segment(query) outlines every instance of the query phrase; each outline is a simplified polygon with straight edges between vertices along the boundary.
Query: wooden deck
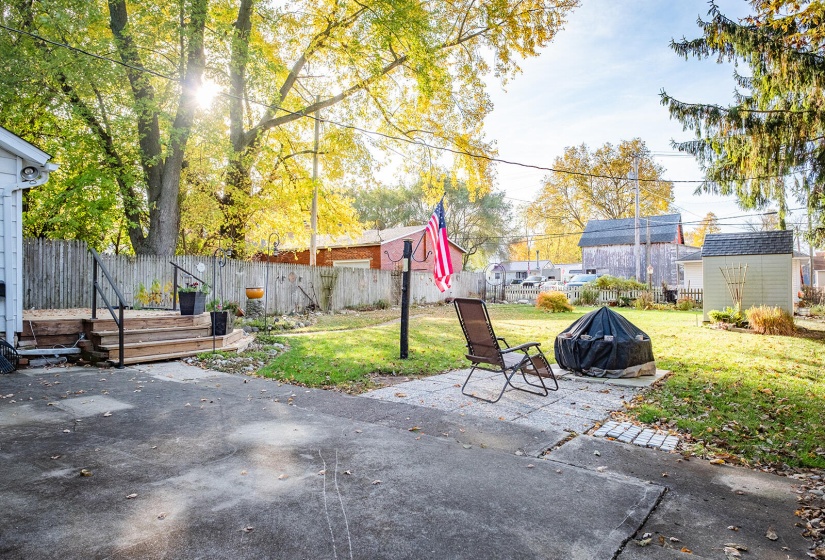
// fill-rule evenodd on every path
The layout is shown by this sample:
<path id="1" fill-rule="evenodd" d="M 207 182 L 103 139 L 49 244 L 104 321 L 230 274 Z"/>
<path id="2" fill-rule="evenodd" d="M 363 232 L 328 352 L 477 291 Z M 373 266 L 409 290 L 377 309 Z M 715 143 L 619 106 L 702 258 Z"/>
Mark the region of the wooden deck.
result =
<path id="1" fill-rule="evenodd" d="M 124 310 L 124 364 L 130 364 L 183 358 L 212 350 L 214 344 L 216 350 L 242 351 L 253 340 L 239 328 L 223 336 L 212 337 L 210 315 L 206 313 L 194 316 L 182 316 L 178 311 L 158 310 Z M 116 323 L 107 309 L 98 310 L 97 319 L 92 319 L 91 308 L 55 310 L 31 310 L 23 313 L 23 331 L 18 341 L 18 350 L 28 356 L 79 353 L 87 360 L 117 362 L 119 358 L 118 332 Z"/>

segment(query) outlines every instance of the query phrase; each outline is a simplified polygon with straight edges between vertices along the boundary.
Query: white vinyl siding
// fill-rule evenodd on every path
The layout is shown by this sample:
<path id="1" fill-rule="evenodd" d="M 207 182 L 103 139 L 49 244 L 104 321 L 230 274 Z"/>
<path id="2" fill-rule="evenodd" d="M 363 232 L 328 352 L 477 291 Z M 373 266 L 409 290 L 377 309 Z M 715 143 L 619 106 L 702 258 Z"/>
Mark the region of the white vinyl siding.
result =
<path id="1" fill-rule="evenodd" d="M 703 266 L 702 261 L 689 261 L 684 263 L 683 264 L 683 275 L 682 287 L 686 289 L 703 289 Z"/>
<path id="2" fill-rule="evenodd" d="M 5 240 L 4 235 L 5 230 L 3 219 L 4 214 L 2 205 L 10 201 L 11 197 L 4 197 L 0 194 L 0 281 L 6 282 L 7 294 L 6 299 L 13 298 L 15 294 L 9 293 L 9 289 L 14 287 L 14 283 L 9 282 L 12 271 L 5 271 L 5 252 L 14 248 L 9 248 L 9 244 L 14 242 L 14 240 Z M 17 160 L 16 156 L 11 155 L 0 149 L 0 187 L 7 187 L 11 185 L 15 185 L 17 180 Z M 0 332 L 4 332 L 7 306 L 5 300 L 0 297 Z"/>
<path id="3" fill-rule="evenodd" d="M 779 307 L 793 313 L 793 300 L 792 261 L 791 254 L 781 254 L 779 255 L 738 255 L 703 258 L 703 302 L 704 318 L 708 321 L 708 312 L 715 309 L 720 310 L 733 305 L 727 283 L 722 274 L 722 269 L 747 265 L 742 301 L 742 309 L 746 310 L 752 306 L 766 305 Z"/>

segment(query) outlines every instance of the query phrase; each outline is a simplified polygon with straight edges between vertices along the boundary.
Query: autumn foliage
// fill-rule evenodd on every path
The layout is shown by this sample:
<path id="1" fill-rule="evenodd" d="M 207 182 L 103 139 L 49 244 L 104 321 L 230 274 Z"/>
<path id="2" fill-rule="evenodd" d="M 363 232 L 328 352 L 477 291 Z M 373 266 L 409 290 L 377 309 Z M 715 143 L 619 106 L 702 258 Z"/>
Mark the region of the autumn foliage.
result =
<path id="1" fill-rule="evenodd" d="M 753 307 L 747 310 L 746 313 L 749 325 L 754 331 L 760 334 L 783 335 L 788 336 L 796 332 L 792 315 L 787 311 L 778 307 L 763 306 Z"/>
<path id="2" fill-rule="evenodd" d="M 574 310 L 573 306 L 569 304 L 567 297 L 564 293 L 556 291 L 539 293 L 537 300 L 536 307 L 547 312 L 571 312 Z"/>

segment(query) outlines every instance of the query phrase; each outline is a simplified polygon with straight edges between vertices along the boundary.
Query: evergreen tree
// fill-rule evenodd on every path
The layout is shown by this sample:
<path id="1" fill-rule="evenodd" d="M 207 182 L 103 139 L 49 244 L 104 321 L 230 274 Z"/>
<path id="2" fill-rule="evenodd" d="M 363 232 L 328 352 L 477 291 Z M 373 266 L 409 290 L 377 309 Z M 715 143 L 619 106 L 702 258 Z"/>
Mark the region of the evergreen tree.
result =
<path id="1" fill-rule="evenodd" d="M 669 109 L 671 116 L 681 122 L 686 130 L 694 130 L 698 139 L 675 144 L 676 149 L 695 155 L 705 171 L 707 182 L 698 190 L 725 195 L 735 195 L 740 206 L 745 210 L 762 209 L 774 203 L 778 208 L 779 227 L 785 229 L 789 195 L 794 196 L 816 214 L 825 206 L 825 95 L 825 52 L 823 48 L 823 30 L 816 23 L 822 19 L 823 9 L 819 2 L 795 2 L 783 0 L 752 0 L 756 15 L 737 23 L 727 18 L 712 3 L 709 21 L 699 21 L 704 37 L 672 43 L 673 48 L 681 57 L 714 58 L 718 61 L 735 61 L 738 67 L 734 75 L 739 88 L 734 105 L 727 107 L 711 104 L 692 104 L 679 101 L 662 92 L 662 101 Z M 750 76 L 738 73 L 741 66 L 749 68 Z"/>

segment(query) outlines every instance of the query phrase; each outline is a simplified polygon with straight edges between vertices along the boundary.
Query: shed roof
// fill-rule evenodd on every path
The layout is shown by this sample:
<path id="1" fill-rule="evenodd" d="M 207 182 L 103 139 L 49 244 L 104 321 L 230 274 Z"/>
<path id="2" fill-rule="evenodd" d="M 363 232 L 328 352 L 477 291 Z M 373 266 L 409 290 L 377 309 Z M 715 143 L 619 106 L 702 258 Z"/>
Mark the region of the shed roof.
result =
<path id="1" fill-rule="evenodd" d="M 702 257 L 742 255 L 756 255 L 793 254 L 793 232 L 789 230 L 775 230 L 773 231 L 730 233 L 715 233 L 706 235 L 702 251 Z"/>
<path id="2" fill-rule="evenodd" d="M 702 259 L 702 250 L 700 249 L 683 255 L 676 260 L 677 263 L 692 262 L 700 262 Z"/>
<path id="3" fill-rule="evenodd" d="M 635 217 L 611 220 L 589 220 L 578 244 L 581 247 L 588 247 L 610 245 L 622 245 L 635 244 Z M 681 223 L 681 214 L 673 214 L 640 218 L 640 238 L 642 243 L 647 243 L 647 232 L 649 227 L 651 243 L 675 243 L 680 238 L 679 231 Z"/>

